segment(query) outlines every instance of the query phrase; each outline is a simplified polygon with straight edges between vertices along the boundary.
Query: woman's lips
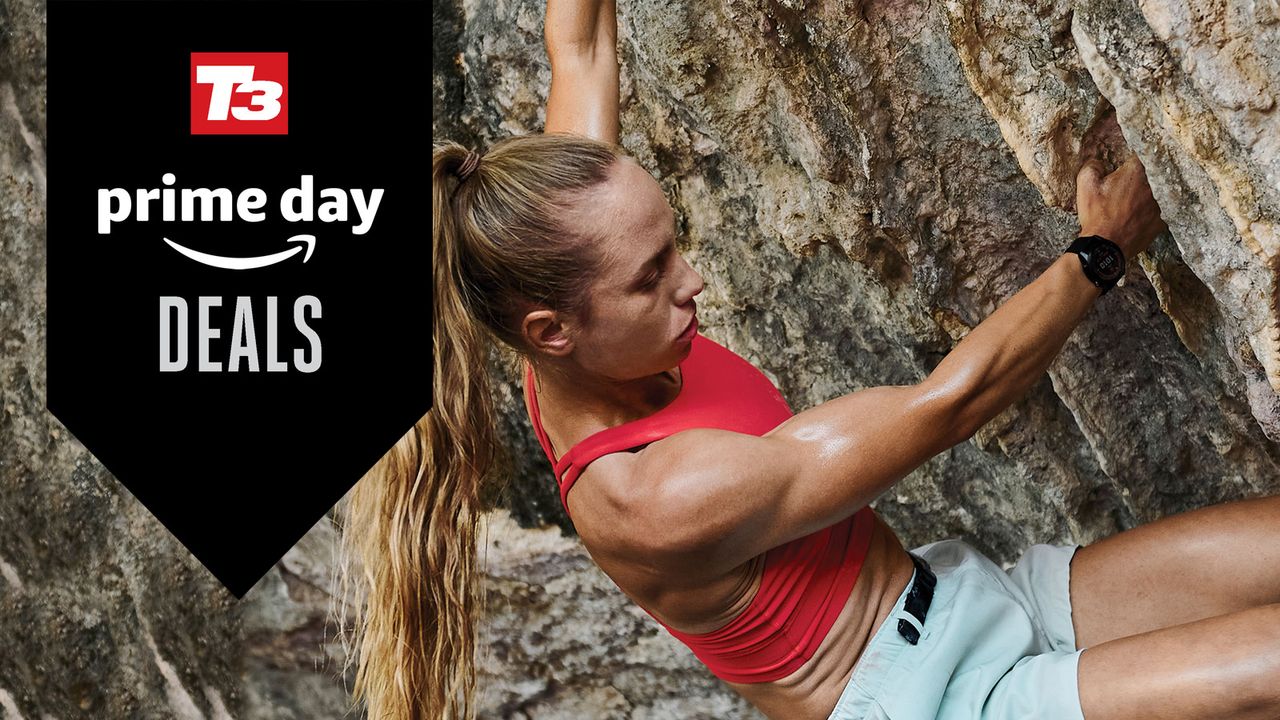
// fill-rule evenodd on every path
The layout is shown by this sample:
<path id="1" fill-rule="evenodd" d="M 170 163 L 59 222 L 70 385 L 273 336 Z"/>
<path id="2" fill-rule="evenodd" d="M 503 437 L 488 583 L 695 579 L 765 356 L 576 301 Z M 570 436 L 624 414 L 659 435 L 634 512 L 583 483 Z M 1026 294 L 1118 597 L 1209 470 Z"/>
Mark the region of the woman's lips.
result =
<path id="1" fill-rule="evenodd" d="M 691 321 L 689 326 L 677 339 L 680 341 L 684 341 L 691 340 L 696 333 L 698 325 L 696 315 Z"/>

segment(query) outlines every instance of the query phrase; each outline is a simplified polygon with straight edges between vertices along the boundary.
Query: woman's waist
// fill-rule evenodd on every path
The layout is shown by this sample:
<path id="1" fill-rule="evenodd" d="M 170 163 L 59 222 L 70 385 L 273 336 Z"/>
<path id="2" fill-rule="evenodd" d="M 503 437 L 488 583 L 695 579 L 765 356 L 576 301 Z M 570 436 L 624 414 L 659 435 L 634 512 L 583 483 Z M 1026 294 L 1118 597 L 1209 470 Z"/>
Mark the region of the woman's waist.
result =
<path id="1" fill-rule="evenodd" d="M 856 581 L 831 627 L 810 658 L 794 672 L 778 680 L 758 683 L 726 683 L 771 717 L 826 719 L 835 705 L 863 651 L 890 614 L 909 583 L 914 569 L 910 557 L 892 530 L 877 515 L 869 545 Z"/>

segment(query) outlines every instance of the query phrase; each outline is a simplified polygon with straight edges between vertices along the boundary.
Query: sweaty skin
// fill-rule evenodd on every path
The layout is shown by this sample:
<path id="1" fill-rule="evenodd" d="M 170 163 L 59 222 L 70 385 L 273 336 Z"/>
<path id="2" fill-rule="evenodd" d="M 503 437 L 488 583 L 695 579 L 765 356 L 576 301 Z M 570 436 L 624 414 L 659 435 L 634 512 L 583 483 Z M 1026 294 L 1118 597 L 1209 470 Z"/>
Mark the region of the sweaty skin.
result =
<path id="1" fill-rule="evenodd" d="M 703 578 L 692 572 L 673 573 L 661 565 L 636 560 L 645 554 L 645 545 L 619 535 L 598 519 L 609 516 L 610 510 L 599 506 L 611 503 L 599 486 L 625 482 L 638 465 L 636 455 L 650 451 L 654 444 L 635 453 L 617 453 L 596 459 L 583 473 L 568 496 L 582 542 L 595 562 L 628 596 L 675 629 L 691 633 L 709 632 L 725 625 L 749 605 L 760 585 L 764 557 L 763 553 L 723 573 Z M 893 531 L 876 516 L 877 521 L 859 577 L 835 622 L 814 655 L 804 666 L 785 678 L 768 683 L 726 683 L 770 718 L 823 719 L 830 714 L 867 642 L 893 609 L 893 603 L 906 587 L 913 571 L 913 563 Z M 555 412 L 540 404 L 544 428 L 555 447 L 571 447 L 577 434 L 565 434 Z M 538 402 L 548 394 L 546 384 Z"/>
<path id="2" fill-rule="evenodd" d="M 1102 292 L 1086 278 L 1076 255 L 1063 255 L 964 338 L 921 384 L 863 389 L 799 412 L 763 437 L 702 428 L 679 432 L 636 451 L 598 457 L 580 476 L 566 500 L 585 548 L 623 592 L 680 632 L 701 633 L 721 627 L 745 609 L 758 589 L 764 551 L 849 517 L 928 459 L 967 438 L 1036 383 Z M 1071 567 L 1072 619 L 1081 656 L 1079 682 L 1085 720 L 1280 719 L 1280 496 L 1205 507 L 1124 532 L 1079 550 Z M 596 320 L 588 326 L 544 308 L 528 312 L 523 327 L 534 366 L 542 423 L 557 456 L 599 430 L 652 414 L 672 401 L 681 387 L 678 366 L 690 347 L 676 339 L 694 315 L 704 280 L 675 249 L 675 219 L 660 187 L 645 170 L 629 159 L 566 220 L 603 240 L 606 263 L 590 293 Z M 822 720 L 830 714 L 867 642 L 905 588 L 914 567 L 894 531 L 879 521 L 855 587 L 814 658 L 790 676 L 771 683 L 728 684 L 771 718 Z M 549 0 L 545 38 L 553 72 L 545 131 L 578 133 L 613 143 L 619 142 L 616 12 L 613 1 Z M 1166 229 L 1138 157 L 1112 150 L 1083 160 L 1076 200 L 1082 235 L 1100 235 L 1117 243 L 1130 261 Z"/>

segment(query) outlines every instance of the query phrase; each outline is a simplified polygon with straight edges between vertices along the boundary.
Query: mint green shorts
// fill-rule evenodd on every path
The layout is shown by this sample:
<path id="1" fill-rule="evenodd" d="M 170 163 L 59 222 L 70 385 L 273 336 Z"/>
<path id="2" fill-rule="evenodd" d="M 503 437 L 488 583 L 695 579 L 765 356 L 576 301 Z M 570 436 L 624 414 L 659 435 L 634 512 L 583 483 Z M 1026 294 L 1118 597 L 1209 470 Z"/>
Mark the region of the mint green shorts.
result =
<path id="1" fill-rule="evenodd" d="M 897 630 L 899 617 L 916 626 L 920 623 L 903 609 L 909 586 L 898 599 L 893 612 L 872 637 L 828 720 L 1083 720 L 1076 675 L 1081 651 L 1075 647 L 1069 593 L 1070 562 L 1079 545 L 1032 545 L 1007 572 L 962 540 L 943 540 L 910 551 L 926 560 L 938 579 L 917 645 L 910 644 Z"/>

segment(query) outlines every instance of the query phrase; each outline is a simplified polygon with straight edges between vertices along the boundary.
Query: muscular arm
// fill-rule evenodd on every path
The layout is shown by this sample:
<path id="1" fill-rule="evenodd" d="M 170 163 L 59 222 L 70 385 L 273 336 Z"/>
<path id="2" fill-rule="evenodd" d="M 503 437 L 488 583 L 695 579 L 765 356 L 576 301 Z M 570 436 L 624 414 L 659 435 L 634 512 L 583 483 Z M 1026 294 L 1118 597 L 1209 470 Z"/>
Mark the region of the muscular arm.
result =
<path id="1" fill-rule="evenodd" d="M 628 482 L 625 518 L 632 527 L 620 528 L 649 558 L 664 558 L 669 567 L 694 572 L 724 572 L 767 550 L 833 524 L 859 510 L 934 455 L 962 441 L 1023 394 L 1040 377 L 1102 292 L 1086 278 L 1077 255 L 1065 254 L 969 333 L 919 385 L 870 388 L 847 395 L 798 413 L 762 437 L 713 429 L 686 430 L 654 443 L 638 457 Z M 1118 243 L 1129 260 L 1147 248 L 1157 233 L 1167 230 L 1136 155 L 1104 179 L 1101 162 L 1090 160 L 1078 174 L 1077 197 L 1082 235 L 1100 235 Z"/>
<path id="2" fill-rule="evenodd" d="M 1074 329 L 1087 313 L 1102 292 L 1084 276 L 1078 256 L 1064 253 L 1044 273 L 971 331 L 935 369 L 929 379 L 944 392 L 953 392 L 960 400 L 956 420 L 961 439 L 968 439 L 983 425 L 1027 392 L 1048 367 Z"/>
<path id="3" fill-rule="evenodd" d="M 962 441 L 1029 388 L 1047 367 L 1101 292 L 1084 276 L 1077 256 L 1065 255 L 978 326 L 919 385 L 867 388 L 799 412 L 762 437 L 713 429 L 686 430 L 653 444 L 637 461 L 633 519 L 639 524 L 628 534 L 652 539 L 651 552 L 697 564 L 696 571 L 720 572 L 729 569 L 773 547 L 834 524 L 868 504 L 931 457 Z"/>
<path id="4" fill-rule="evenodd" d="M 551 86 L 547 102 L 545 132 L 566 132 L 584 135 L 616 144 L 619 138 L 619 70 L 616 51 L 616 12 L 614 0 L 548 0 L 545 25 L 545 39 L 552 72 Z"/>

